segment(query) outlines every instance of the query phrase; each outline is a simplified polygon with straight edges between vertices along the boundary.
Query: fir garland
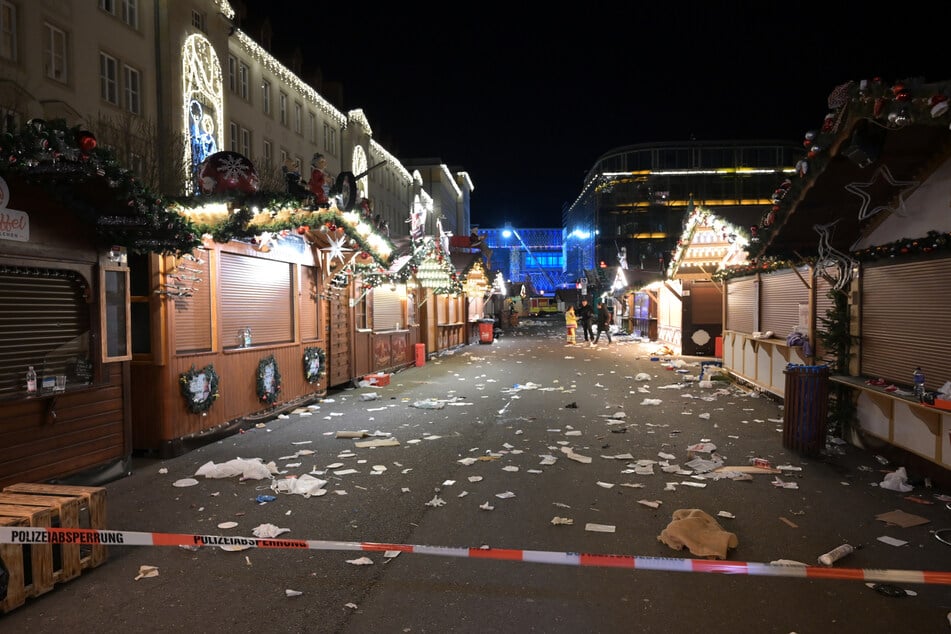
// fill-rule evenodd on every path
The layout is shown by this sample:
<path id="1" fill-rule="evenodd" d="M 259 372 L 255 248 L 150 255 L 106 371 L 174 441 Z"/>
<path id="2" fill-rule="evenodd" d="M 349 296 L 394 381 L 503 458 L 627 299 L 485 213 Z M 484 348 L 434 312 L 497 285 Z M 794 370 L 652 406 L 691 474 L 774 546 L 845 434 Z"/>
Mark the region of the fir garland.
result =
<path id="1" fill-rule="evenodd" d="M 267 357 L 262 359 L 259 363 L 256 383 L 257 395 L 260 400 L 268 405 L 273 405 L 277 400 L 282 388 L 281 378 L 277 363 L 272 354 Z"/>
<path id="2" fill-rule="evenodd" d="M 179 381 L 181 394 L 185 399 L 187 408 L 193 413 L 204 415 L 219 396 L 219 378 L 212 364 L 209 364 L 199 371 L 192 365 L 189 371 L 180 374 Z"/>
<path id="3" fill-rule="evenodd" d="M 304 378 L 310 385 L 317 382 L 326 374 L 326 356 L 323 349 L 315 347 L 308 347 L 304 349 L 303 358 Z"/>
<path id="4" fill-rule="evenodd" d="M 948 100 L 951 82 L 929 84 L 920 79 L 910 78 L 890 85 L 878 78 L 860 82 L 850 81 L 835 88 L 828 101 L 829 111 L 820 128 L 806 133 L 804 143 L 807 152 L 796 165 L 800 177 L 793 182 L 786 178 L 774 193 L 772 207 L 762 218 L 759 225 L 751 227 L 752 243 L 746 251 L 754 258 L 762 253 L 770 238 L 782 225 L 784 220 L 798 203 L 807 187 L 825 168 L 831 158 L 826 151 L 835 142 L 844 121 L 865 118 L 887 129 L 900 129 L 912 124 L 935 126 L 948 126 L 947 108 L 940 104 Z"/>
<path id="5" fill-rule="evenodd" d="M 127 169 L 120 166 L 112 149 L 99 148 L 94 135 L 78 126 L 68 127 L 64 119 L 48 121 L 33 119 L 18 128 L 0 134 L 0 174 L 18 174 L 28 181 L 40 185 L 49 195 L 75 211 L 84 222 L 94 226 L 100 245 L 120 245 L 135 253 L 155 253 L 179 255 L 190 252 L 201 244 L 199 234 L 187 219 L 167 209 L 162 199 L 150 191 Z M 91 200 L 77 194 L 77 184 L 98 181 L 114 192 L 115 204 L 103 208 L 102 200 Z"/>
<path id="6" fill-rule="evenodd" d="M 852 354 L 851 349 L 854 339 L 850 332 L 849 315 L 849 301 L 847 292 L 832 290 L 827 293 L 827 297 L 833 300 L 833 306 L 827 311 L 825 316 L 819 316 L 821 328 L 817 330 L 817 334 L 826 351 L 832 358 L 832 369 L 835 374 L 849 375 L 849 368 Z M 830 431 L 841 437 L 849 433 L 856 415 L 856 408 L 852 398 L 851 389 L 844 384 L 833 383 L 830 388 L 830 397 L 828 411 L 828 422 Z"/>

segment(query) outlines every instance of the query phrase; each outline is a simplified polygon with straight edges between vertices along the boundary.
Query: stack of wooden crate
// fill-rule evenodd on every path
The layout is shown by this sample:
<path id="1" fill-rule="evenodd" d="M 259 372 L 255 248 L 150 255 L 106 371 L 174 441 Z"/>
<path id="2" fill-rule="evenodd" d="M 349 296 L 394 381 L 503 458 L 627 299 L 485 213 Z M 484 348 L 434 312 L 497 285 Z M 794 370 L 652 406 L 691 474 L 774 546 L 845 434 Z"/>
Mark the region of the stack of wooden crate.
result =
<path id="1" fill-rule="evenodd" d="M 83 528 L 102 529 L 106 528 L 106 489 L 101 487 L 22 483 L 5 487 L 0 495 L 0 526 Z M 0 597 L 0 613 L 5 613 L 24 604 L 27 599 L 39 596 L 53 589 L 55 583 L 62 583 L 78 577 L 84 570 L 101 565 L 107 558 L 106 547 L 100 544 L 56 544 L 44 543 L 27 545 L 13 544 L 0 544 L 0 556 L 8 572 L 7 591 L 5 597 Z"/>

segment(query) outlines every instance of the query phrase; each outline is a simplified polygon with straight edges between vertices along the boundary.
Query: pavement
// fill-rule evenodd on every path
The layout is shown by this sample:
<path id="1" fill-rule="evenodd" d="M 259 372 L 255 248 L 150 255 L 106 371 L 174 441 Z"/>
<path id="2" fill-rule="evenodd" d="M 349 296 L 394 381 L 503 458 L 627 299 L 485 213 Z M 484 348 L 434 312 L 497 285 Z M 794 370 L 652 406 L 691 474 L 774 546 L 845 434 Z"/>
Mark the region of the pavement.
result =
<path id="1" fill-rule="evenodd" d="M 886 455 L 886 447 L 857 447 L 832 438 L 817 456 L 785 447 L 782 403 L 732 382 L 697 382 L 705 359 L 656 357 L 657 345 L 620 334 L 610 344 L 568 346 L 558 319 L 528 319 L 490 344 L 464 346 L 392 375 L 390 386 L 336 390 L 321 401 L 167 460 L 137 457 L 130 474 L 107 483 L 108 529 L 133 534 L 240 538 L 258 534 L 298 541 L 301 548 L 222 549 L 216 546 L 109 546 L 109 560 L 1 617 L 2 632 L 577 632 L 845 632 L 948 631 L 951 602 L 947 530 L 951 523 L 948 492 Z M 724 559 L 671 546 L 676 516 L 695 509 L 708 542 L 726 550 Z M 858 549 L 825 568 L 817 558 L 845 542 Z M 244 465 L 254 477 L 224 476 L 226 465 Z M 279 489 L 306 485 L 316 494 L 309 497 Z M 922 581 L 922 571 L 936 571 L 933 581 Z M 360 446 L 369 441 L 391 441 L 375 447 Z"/>

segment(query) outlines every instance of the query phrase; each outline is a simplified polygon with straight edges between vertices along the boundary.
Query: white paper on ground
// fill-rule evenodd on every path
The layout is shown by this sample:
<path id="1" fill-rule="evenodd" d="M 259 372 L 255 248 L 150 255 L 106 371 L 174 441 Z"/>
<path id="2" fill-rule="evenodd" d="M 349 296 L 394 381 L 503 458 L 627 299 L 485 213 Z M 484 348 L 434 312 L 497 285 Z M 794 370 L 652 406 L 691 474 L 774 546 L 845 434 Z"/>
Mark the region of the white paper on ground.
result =
<path id="1" fill-rule="evenodd" d="M 609 525 L 593 523 L 588 523 L 584 526 L 586 531 L 597 532 L 614 533 L 616 529 L 614 525 Z"/>

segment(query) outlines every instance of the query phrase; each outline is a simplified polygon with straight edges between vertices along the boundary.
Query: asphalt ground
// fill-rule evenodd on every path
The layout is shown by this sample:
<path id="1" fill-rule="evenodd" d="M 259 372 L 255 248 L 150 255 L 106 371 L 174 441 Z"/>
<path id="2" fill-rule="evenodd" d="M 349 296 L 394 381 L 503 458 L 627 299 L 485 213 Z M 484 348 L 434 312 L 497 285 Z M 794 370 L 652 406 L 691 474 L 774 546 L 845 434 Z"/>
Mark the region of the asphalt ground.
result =
<path id="1" fill-rule="evenodd" d="M 815 570 L 818 556 L 845 542 L 860 547 L 831 568 L 878 572 L 951 570 L 948 545 L 937 538 L 951 523 L 946 492 L 909 473 L 909 493 L 879 486 L 901 464 L 885 463 L 878 449 L 831 442 L 821 454 L 809 457 L 783 445 L 784 412 L 779 402 L 731 382 L 700 387 L 701 358 L 650 359 L 659 346 L 619 335 L 612 344 L 566 346 L 560 320 L 524 320 L 491 344 L 465 346 L 393 375 L 389 386 L 335 390 L 323 401 L 168 460 L 137 459 L 132 474 L 106 484 L 110 530 L 250 537 L 256 528 L 280 529 L 282 539 L 311 540 L 320 548 L 228 551 L 217 547 L 110 546 L 108 561 L 0 618 L 0 632 L 308 632 L 354 634 L 369 632 L 800 632 L 948 632 L 951 590 L 939 583 L 887 583 L 763 574 L 760 567 L 730 569 L 732 574 L 630 568 L 630 561 L 677 564 L 719 561 L 672 548 L 658 539 L 678 510 L 697 509 L 716 521 L 716 532 L 736 535 L 737 546 L 726 550 L 727 562 L 800 562 Z M 619 555 L 587 566 L 474 557 L 467 547 L 542 552 L 554 557 L 568 553 Z M 196 477 L 199 468 L 259 459 L 279 473 L 260 479 Z M 698 455 L 726 466 L 747 466 L 756 457 L 783 471 L 713 479 L 702 463 L 686 464 Z M 271 482 L 306 474 L 326 481 L 327 494 L 310 497 L 272 491 Z M 441 547 L 433 554 L 326 549 L 329 542 L 366 542 Z M 901 528 L 876 517 L 896 510 L 926 522 Z M 398 446 L 359 448 L 357 441 L 398 439 Z M 690 446 L 711 442 L 714 452 L 691 455 Z M 369 438 L 337 438 L 346 431 L 367 431 Z M 158 575 L 139 578 L 142 566 L 154 566 Z M 185 488 L 172 484 L 191 477 L 199 482 Z M 613 528 L 613 532 L 588 530 L 589 524 Z M 269 494 L 277 499 L 261 504 L 257 496 Z"/>

